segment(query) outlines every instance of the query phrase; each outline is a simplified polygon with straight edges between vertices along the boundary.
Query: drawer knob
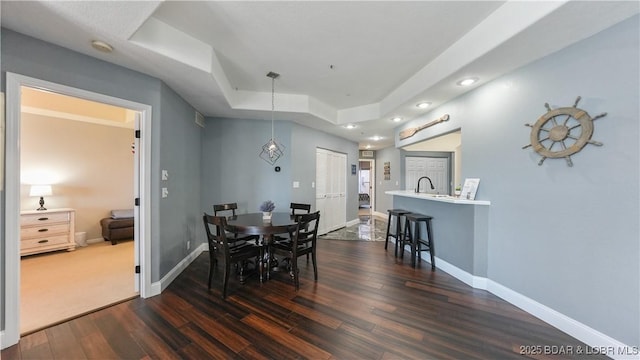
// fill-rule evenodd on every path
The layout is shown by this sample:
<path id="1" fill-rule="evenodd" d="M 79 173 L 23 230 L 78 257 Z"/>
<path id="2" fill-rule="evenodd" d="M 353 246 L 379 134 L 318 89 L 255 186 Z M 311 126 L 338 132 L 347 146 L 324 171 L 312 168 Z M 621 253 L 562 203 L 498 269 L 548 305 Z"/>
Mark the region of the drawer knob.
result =
<path id="1" fill-rule="evenodd" d="M 39 244 L 47 243 L 49 240 L 47 239 L 42 240 L 38 241 Z"/>
<path id="2" fill-rule="evenodd" d="M 47 217 L 41 217 L 43 218 L 38 218 L 39 221 L 43 221 L 48 220 L 50 219 Z"/>
<path id="3" fill-rule="evenodd" d="M 46 228 L 42 229 L 39 229 L 38 232 L 46 232 L 49 230 Z"/>

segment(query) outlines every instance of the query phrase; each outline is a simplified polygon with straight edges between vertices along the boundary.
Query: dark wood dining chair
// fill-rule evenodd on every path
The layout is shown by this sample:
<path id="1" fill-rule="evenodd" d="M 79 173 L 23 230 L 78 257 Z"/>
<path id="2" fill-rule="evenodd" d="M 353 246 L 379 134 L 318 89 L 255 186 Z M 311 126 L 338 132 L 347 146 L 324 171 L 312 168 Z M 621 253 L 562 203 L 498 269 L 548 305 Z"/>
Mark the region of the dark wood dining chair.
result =
<path id="1" fill-rule="evenodd" d="M 317 211 L 309 214 L 301 214 L 296 216 L 297 225 L 290 230 L 290 240 L 274 242 L 272 245 L 272 253 L 289 258 L 290 275 L 292 278 L 297 291 L 299 288 L 299 278 L 298 257 L 310 254 L 312 261 L 314 272 L 314 280 L 318 281 L 316 247 L 318 226 L 321 212 Z"/>
<path id="2" fill-rule="evenodd" d="M 219 258 L 223 261 L 223 272 L 222 299 L 226 298 L 229 279 L 232 264 L 237 264 L 239 269 L 241 278 L 245 269 L 245 264 L 248 260 L 255 259 L 256 267 L 260 272 L 260 277 L 262 280 L 262 269 L 258 264 L 258 260 L 262 255 L 262 248 L 256 244 L 247 242 L 240 244 L 231 244 L 227 237 L 227 230 L 233 232 L 233 228 L 227 225 L 226 217 L 211 216 L 205 213 L 203 216 L 203 220 L 208 241 L 210 264 L 208 279 L 208 289 L 211 289 L 211 285 L 213 277 Z"/>
<path id="3" fill-rule="evenodd" d="M 236 216 L 236 211 L 238 207 L 237 203 L 226 203 L 224 204 L 214 204 L 213 207 L 214 212 L 214 216 Z M 229 242 L 234 243 L 240 241 L 255 241 L 259 241 L 259 236 L 255 235 L 241 235 L 237 233 L 228 232 L 227 237 Z"/>
<path id="4" fill-rule="evenodd" d="M 304 213 L 309 214 L 311 209 L 311 205 L 310 204 L 298 203 L 292 203 L 294 202 L 290 203 L 291 215 L 303 214 Z M 309 260 L 309 254 L 306 255 L 307 263 Z"/>
<path id="5" fill-rule="evenodd" d="M 295 203 L 291 202 L 290 205 L 291 215 L 303 214 L 304 213 L 309 214 L 311 209 L 311 205 L 309 204 L 299 203 Z M 286 241 L 290 238 L 287 237 L 283 237 L 282 235 L 276 235 L 275 237 L 275 241 Z M 307 261 L 309 260 L 309 256 L 307 253 Z"/>

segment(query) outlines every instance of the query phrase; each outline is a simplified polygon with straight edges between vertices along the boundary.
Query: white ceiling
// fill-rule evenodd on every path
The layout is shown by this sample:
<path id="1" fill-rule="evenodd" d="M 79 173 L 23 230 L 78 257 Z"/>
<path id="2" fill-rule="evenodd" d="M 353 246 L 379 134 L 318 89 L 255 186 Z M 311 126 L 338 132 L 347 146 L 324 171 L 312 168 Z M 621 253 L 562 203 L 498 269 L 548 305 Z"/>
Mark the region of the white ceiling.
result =
<path id="1" fill-rule="evenodd" d="M 3 27 L 162 79 L 205 116 L 271 120 L 271 79 L 265 76 L 271 70 L 282 75 L 275 81 L 275 119 L 292 121 L 358 142 L 363 149 L 368 143 L 374 150 L 394 145 L 394 128 L 422 116 L 426 120 L 437 117 L 428 113 L 441 104 L 503 74 L 594 34 L 639 12 L 638 1 L 407 1 L 301 1 L 165 1 L 1 1 L 1 22 Z M 108 54 L 96 51 L 89 44 L 94 39 L 106 41 L 115 48 Z M 467 88 L 457 86 L 456 82 L 467 76 L 479 77 L 479 82 Z M 414 106 L 421 101 L 431 102 L 431 108 L 422 110 Z M 404 120 L 396 124 L 389 119 L 400 115 Z M 356 129 L 345 129 L 346 124 L 356 124 Z M 382 136 L 383 140 L 371 141 L 374 135 Z"/>

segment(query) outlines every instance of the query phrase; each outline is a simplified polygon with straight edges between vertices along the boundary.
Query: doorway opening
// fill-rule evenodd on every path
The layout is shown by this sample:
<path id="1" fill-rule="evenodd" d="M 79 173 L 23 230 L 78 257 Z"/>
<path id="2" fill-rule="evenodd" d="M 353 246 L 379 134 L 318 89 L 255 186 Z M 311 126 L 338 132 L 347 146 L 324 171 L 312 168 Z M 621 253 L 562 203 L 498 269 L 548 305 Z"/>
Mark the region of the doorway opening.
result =
<path id="1" fill-rule="evenodd" d="M 5 221 L 5 250 L 3 256 L 4 267 L 6 271 L 4 311 L 5 317 L 5 330 L 2 334 L 1 347 L 5 348 L 18 343 L 20 336 L 21 251 L 21 190 L 23 189 L 21 179 L 21 157 L 20 134 L 22 123 L 22 96 L 23 88 L 37 89 L 132 110 L 137 114 L 134 120 L 134 128 L 137 135 L 133 143 L 136 153 L 134 157 L 133 192 L 134 197 L 140 205 L 133 207 L 135 225 L 133 247 L 134 268 L 130 269 L 131 279 L 135 290 L 143 297 L 149 297 L 152 291 L 150 279 L 150 200 L 148 196 L 140 196 L 150 191 L 150 162 L 151 106 L 42 80 L 8 72 L 6 78 L 6 126 Z M 73 137 L 61 141 L 74 142 Z M 138 274 L 133 270 L 139 268 Z M 77 151 L 83 151 L 80 147 Z"/>
<path id="2" fill-rule="evenodd" d="M 362 217 L 369 217 L 365 220 L 369 220 L 375 211 L 375 161 L 371 159 L 359 159 L 358 184 L 359 199 L 358 204 L 358 215 L 363 221 Z"/>
<path id="3" fill-rule="evenodd" d="M 137 296 L 132 270 L 134 266 L 134 234 L 133 207 L 135 149 L 133 149 L 135 120 L 138 113 L 128 109 L 24 86 L 21 90 L 20 165 L 21 180 L 20 303 L 20 334 L 26 335 L 88 312 Z M 103 238 L 104 233 L 101 224 L 107 221 L 127 222 L 133 226 L 119 231 L 119 240 L 113 246 Z M 47 184 L 52 188 L 51 195 L 46 196 L 48 210 L 35 210 L 35 199 L 28 193 L 37 184 Z M 112 210 L 131 208 L 129 214 L 118 213 L 119 220 L 103 220 L 112 217 Z M 30 223 L 45 217 L 52 219 Z M 62 242 L 61 249 L 55 242 Z"/>

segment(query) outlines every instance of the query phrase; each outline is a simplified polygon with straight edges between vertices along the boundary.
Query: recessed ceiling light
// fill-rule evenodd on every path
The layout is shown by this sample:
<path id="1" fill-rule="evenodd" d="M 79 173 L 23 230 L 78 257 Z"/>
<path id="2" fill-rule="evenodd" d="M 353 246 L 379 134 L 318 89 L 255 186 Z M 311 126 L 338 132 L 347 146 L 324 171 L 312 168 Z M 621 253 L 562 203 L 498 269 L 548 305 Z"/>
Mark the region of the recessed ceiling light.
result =
<path id="1" fill-rule="evenodd" d="M 394 122 L 399 122 L 403 119 L 401 117 L 397 116 L 395 118 L 394 116 L 391 120 Z"/>
<path id="2" fill-rule="evenodd" d="M 378 141 L 382 139 L 382 137 L 380 136 L 376 136 L 378 135 L 374 136 L 371 138 L 371 140 L 376 141 Z"/>
<path id="3" fill-rule="evenodd" d="M 366 149 L 370 149 L 371 147 L 370 143 L 369 145 L 368 143 L 365 147 Z"/>
<path id="4" fill-rule="evenodd" d="M 462 86 L 468 86 L 473 84 L 478 81 L 478 79 L 477 77 L 473 77 L 471 78 L 467 78 L 463 79 L 458 82 L 457 81 L 457 85 Z"/>
<path id="5" fill-rule="evenodd" d="M 357 126 L 353 124 L 350 124 L 343 126 L 347 129 L 353 129 L 357 127 Z"/>
<path id="6" fill-rule="evenodd" d="M 427 108 L 432 104 L 429 102 L 421 102 L 416 105 L 418 108 L 423 109 Z"/>
<path id="7" fill-rule="evenodd" d="M 105 42 L 98 40 L 93 40 L 91 43 L 92 47 L 97 50 L 103 52 L 107 53 L 111 53 L 113 51 L 113 47 L 109 44 Z"/>

